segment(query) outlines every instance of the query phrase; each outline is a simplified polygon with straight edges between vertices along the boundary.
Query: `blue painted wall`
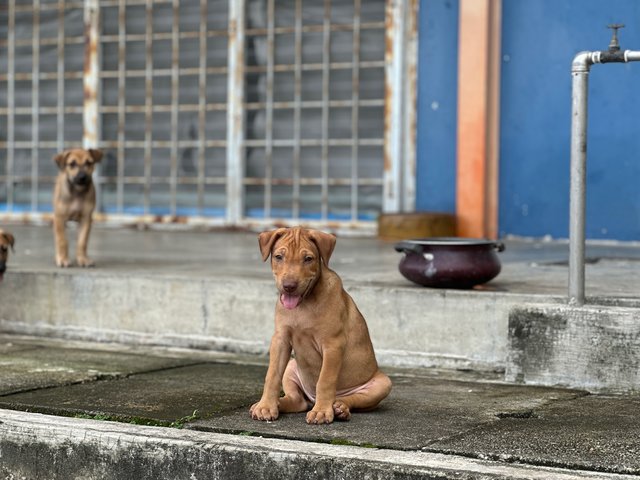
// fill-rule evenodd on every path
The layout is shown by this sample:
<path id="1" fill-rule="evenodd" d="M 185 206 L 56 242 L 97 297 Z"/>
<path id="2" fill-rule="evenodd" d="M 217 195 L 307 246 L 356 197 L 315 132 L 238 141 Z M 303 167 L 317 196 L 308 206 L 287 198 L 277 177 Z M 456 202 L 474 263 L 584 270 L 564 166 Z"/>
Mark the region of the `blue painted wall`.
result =
<path id="1" fill-rule="evenodd" d="M 456 138 L 458 22 L 458 0 L 421 0 L 420 5 L 418 76 L 417 173 L 416 205 L 418 210 L 440 212 L 454 213 L 456 198 L 455 186 L 456 182 Z"/>
<path id="2" fill-rule="evenodd" d="M 640 50 L 640 2 L 635 0 L 564 0 L 503 0 L 501 122 L 499 197 L 499 231 L 501 235 L 550 236 L 561 238 L 568 237 L 569 165 L 571 89 L 570 65 L 575 54 L 582 50 L 605 50 L 611 37 L 607 24 L 621 21 L 628 26 L 620 31 L 621 48 Z M 592 68 L 590 76 L 587 195 L 587 238 L 640 240 L 640 62 L 628 64 L 597 65 Z M 441 0 L 422 0 L 420 18 L 417 209 L 455 212 L 455 143 L 457 59 L 450 49 L 454 45 L 457 53 L 457 2 Z"/>
<path id="3" fill-rule="evenodd" d="M 607 50 L 611 34 L 605 25 L 618 22 L 628 25 L 620 31 L 621 48 L 640 50 L 640 2 L 633 0 L 573 0 L 567 1 L 545 0 L 527 1 L 505 0 L 503 6 L 500 185 L 499 229 L 502 234 L 568 236 L 571 81 L 570 68 L 573 57 L 581 50 Z M 593 66 L 590 74 L 587 179 L 587 237 L 627 240 L 640 240 L 640 111 L 640 63 Z"/>

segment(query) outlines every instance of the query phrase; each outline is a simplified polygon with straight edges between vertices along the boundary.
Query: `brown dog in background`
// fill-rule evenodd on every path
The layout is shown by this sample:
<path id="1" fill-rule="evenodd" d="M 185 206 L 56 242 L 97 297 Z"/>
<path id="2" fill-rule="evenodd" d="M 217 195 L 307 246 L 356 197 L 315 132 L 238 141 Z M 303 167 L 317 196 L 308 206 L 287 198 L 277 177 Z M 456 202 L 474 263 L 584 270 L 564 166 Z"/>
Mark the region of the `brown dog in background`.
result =
<path id="1" fill-rule="evenodd" d="M 103 153 L 99 150 L 70 149 L 56 155 L 54 159 L 60 170 L 57 177 L 53 197 L 55 251 L 56 249 L 56 264 L 60 267 L 68 267 L 70 263 L 68 257 L 68 244 L 65 229 L 67 220 L 77 221 L 79 225 L 77 241 L 76 258 L 78 265 L 84 267 L 93 266 L 93 262 L 87 257 L 87 249 L 92 220 L 92 214 L 95 207 L 96 199 L 95 189 L 92 179 L 92 175 L 96 163 L 101 161 Z"/>
<path id="2" fill-rule="evenodd" d="M 283 228 L 259 234 L 259 244 L 264 262 L 271 256 L 271 265 L 279 295 L 275 316 L 275 331 L 271 341 L 269 366 L 261 399 L 249 409 L 253 419 L 268 421 L 277 419 L 280 413 L 308 411 L 306 421 L 310 424 L 331 423 L 334 419 L 349 420 L 353 410 L 373 410 L 391 391 L 391 380 L 379 370 L 365 320 L 352 299 L 344 289 L 340 277 L 327 266 L 337 239 L 328 233 L 297 228 Z M 280 397 L 281 387 L 285 396 Z M 290 358 L 293 350 L 296 358 Z"/>
<path id="3" fill-rule="evenodd" d="M 2 280 L 4 274 L 6 270 L 6 265 L 8 258 L 9 249 L 13 250 L 15 242 L 14 236 L 10 233 L 0 229 L 0 283 Z"/>

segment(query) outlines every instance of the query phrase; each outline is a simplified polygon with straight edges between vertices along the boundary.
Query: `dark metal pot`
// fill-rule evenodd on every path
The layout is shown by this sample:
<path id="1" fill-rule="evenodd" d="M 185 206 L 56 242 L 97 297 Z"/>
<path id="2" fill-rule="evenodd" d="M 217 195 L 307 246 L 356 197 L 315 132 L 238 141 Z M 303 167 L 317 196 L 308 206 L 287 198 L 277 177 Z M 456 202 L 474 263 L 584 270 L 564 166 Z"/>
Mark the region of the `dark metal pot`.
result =
<path id="1" fill-rule="evenodd" d="M 504 250 L 504 243 L 484 239 L 435 237 L 402 241 L 394 245 L 395 250 L 405 254 L 399 264 L 399 269 L 403 276 L 416 283 L 427 287 L 467 289 L 488 282 L 499 274 L 501 266 L 497 253 Z"/>

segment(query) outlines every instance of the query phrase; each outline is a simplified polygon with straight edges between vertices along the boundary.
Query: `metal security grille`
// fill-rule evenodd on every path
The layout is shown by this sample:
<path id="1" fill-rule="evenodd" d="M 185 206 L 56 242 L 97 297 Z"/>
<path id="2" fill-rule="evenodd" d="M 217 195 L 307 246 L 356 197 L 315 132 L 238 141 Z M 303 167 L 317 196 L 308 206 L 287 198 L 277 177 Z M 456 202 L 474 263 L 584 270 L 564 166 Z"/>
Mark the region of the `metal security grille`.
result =
<path id="1" fill-rule="evenodd" d="M 247 115 L 246 164 L 247 211 L 256 216 L 355 221 L 374 219 L 382 204 L 382 188 L 384 125 L 384 35 L 385 4 L 380 2 L 281 1 L 267 0 L 266 11 L 259 4 L 248 10 L 246 86 Z"/>
<path id="2" fill-rule="evenodd" d="M 99 210 L 106 219 L 176 220 L 237 225 L 275 222 L 337 224 L 368 228 L 379 212 L 395 209 L 393 201 L 404 181 L 402 172 L 412 167 L 396 168 L 402 160 L 384 149 L 403 142 L 399 91 L 406 79 L 399 75 L 395 87 L 384 80 L 402 69 L 406 62 L 384 47 L 389 40 L 407 45 L 405 34 L 398 35 L 397 18 L 410 18 L 416 2 L 294 0 L 88 0 L 81 2 L 54 0 L 9 0 L 6 8 L 0 8 L 0 213 L 38 218 L 51 211 L 51 192 L 57 171 L 52 158 L 57 151 L 81 145 L 103 148 L 105 155 L 97 176 Z"/>
<path id="3" fill-rule="evenodd" d="M 99 37 L 101 49 L 100 85 L 101 93 L 100 116 L 102 124 L 100 146 L 106 151 L 101 171 L 103 212 L 115 214 L 225 217 L 226 164 L 227 54 L 227 2 L 205 1 L 150 0 L 132 1 L 100 1 L 101 32 Z"/>
<path id="4" fill-rule="evenodd" d="M 84 5 L 80 2 L 21 2 L 9 0 L 0 10 L 0 211 L 13 212 L 45 212 L 51 210 L 51 190 L 57 170 L 52 159 L 56 152 L 82 142 L 84 36 L 83 13 Z"/>

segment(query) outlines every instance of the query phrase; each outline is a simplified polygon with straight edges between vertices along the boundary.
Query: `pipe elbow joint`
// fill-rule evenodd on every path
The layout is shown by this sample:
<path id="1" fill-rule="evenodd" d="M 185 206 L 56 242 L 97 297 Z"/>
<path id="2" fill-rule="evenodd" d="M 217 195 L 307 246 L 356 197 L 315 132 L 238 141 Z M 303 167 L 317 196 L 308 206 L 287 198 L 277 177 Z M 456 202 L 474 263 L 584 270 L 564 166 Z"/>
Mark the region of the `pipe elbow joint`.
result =
<path id="1" fill-rule="evenodd" d="M 590 67 L 595 63 L 593 56 L 593 52 L 586 51 L 582 51 L 577 54 L 574 58 L 572 64 L 572 73 L 580 73 L 589 72 Z"/>

